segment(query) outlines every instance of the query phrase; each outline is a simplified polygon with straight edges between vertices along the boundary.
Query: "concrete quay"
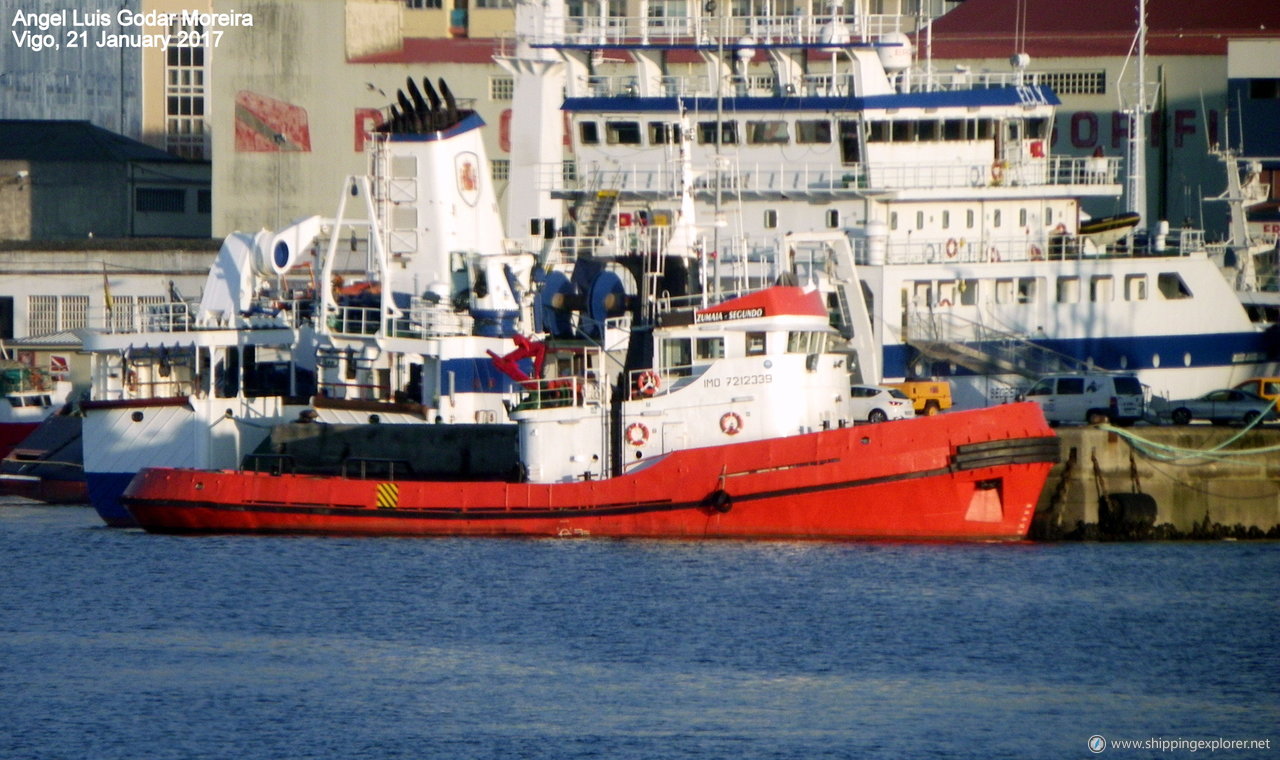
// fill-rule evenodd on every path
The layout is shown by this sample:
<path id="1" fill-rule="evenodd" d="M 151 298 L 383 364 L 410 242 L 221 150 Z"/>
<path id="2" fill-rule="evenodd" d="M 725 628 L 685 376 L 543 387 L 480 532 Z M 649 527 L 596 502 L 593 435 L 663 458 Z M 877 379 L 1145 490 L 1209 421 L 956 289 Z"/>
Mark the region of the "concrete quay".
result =
<path id="1" fill-rule="evenodd" d="M 1062 440 L 1062 461 L 1053 468 L 1041 497 L 1030 535 L 1035 540 L 1221 538 L 1280 538 L 1280 427 L 1273 425 L 1244 432 L 1239 428 L 1198 425 L 1112 429 L 1104 427 L 1059 427 L 1057 431 Z M 1219 451 L 1198 454 L 1215 448 L 1238 436 Z"/>

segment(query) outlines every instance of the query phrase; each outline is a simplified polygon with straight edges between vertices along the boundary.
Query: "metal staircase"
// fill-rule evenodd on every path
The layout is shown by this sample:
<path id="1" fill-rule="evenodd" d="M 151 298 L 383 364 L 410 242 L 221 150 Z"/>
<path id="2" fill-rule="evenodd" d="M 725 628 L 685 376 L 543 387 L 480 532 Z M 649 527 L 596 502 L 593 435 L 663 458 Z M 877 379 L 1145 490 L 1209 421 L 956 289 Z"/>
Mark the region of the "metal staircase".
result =
<path id="1" fill-rule="evenodd" d="M 1049 374 L 1099 369 L 1077 359 L 1041 346 L 1024 336 L 990 327 L 957 315 L 935 311 L 926 308 L 909 310 L 906 330 L 903 337 L 904 342 L 916 349 L 927 359 L 953 363 L 977 374 L 1012 374 L 1033 379 Z"/>

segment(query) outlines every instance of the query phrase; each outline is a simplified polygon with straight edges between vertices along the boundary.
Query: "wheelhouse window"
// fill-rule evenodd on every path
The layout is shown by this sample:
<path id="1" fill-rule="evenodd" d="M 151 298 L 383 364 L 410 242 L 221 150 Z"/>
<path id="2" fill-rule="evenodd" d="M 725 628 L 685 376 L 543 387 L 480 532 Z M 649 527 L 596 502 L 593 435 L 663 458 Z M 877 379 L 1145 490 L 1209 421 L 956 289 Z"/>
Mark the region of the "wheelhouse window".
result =
<path id="1" fill-rule="evenodd" d="M 751 356 L 762 355 L 766 353 L 766 332 L 751 331 L 746 333 L 746 355 Z"/>
<path id="2" fill-rule="evenodd" d="M 1178 273 L 1168 272 L 1157 275 L 1157 288 L 1163 298 L 1171 300 L 1191 298 L 1192 294 L 1185 282 Z"/>
<path id="3" fill-rule="evenodd" d="M 662 357 L 663 369 L 667 374 L 678 375 L 686 375 L 690 373 L 690 368 L 692 363 L 691 342 L 690 338 L 669 338 L 662 341 Z"/>
<path id="4" fill-rule="evenodd" d="M 585 121 L 579 123 L 579 140 L 582 145 L 592 145 L 599 144 L 599 139 L 598 124 L 593 121 Z"/>
<path id="5" fill-rule="evenodd" d="M 696 351 L 696 358 L 700 360 L 710 360 L 719 359 L 724 357 L 724 337 L 715 337 L 713 338 L 697 338 L 695 347 Z"/>

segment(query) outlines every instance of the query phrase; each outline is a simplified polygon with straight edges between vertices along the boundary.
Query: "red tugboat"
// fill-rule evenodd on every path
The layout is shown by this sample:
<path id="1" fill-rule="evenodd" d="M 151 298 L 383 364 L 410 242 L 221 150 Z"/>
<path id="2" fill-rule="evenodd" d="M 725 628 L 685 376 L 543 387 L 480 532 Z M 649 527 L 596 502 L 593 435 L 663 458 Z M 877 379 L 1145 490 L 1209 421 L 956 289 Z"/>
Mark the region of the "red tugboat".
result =
<path id="1" fill-rule="evenodd" d="M 855 424 L 850 407 L 850 380 L 860 380 L 857 355 L 831 326 L 821 293 L 812 288 L 778 285 L 697 309 L 662 303 L 644 328 L 630 326 L 631 318 L 609 319 L 597 340 L 524 341 L 500 366 L 512 367 L 516 358 L 535 356 L 535 375 L 524 378 L 525 396 L 509 415 L 519 424 L 519 467 L 503 480 L 455 482 L 168 469 L 145 469 L 130 483 L 123 500 L 142 528 L 165 533 L 322 533 L 326 534 L 824 539 L 869 538 L 1017 540 L 1025 537 L 1049 469 L 1058 458 L 1059 443 L 1036 405 L 1025 403 L 875 424 Z"/>

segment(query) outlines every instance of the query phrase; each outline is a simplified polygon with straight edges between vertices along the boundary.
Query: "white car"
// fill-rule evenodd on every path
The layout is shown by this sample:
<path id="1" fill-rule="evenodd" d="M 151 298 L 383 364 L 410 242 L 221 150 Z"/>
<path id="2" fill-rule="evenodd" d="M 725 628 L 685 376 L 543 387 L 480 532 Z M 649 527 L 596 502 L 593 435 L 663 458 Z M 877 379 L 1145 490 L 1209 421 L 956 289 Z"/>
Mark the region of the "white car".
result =
<path id="1" fill-rule="evenodd" d="M 913 405 L 909 397 L 900 390 L 876 386 L 852 385 L 850 391 L 854 418 L 859 421 L 864 420 L 875 423 L 895 419 L 904 419 L 916 416 Z"/>

